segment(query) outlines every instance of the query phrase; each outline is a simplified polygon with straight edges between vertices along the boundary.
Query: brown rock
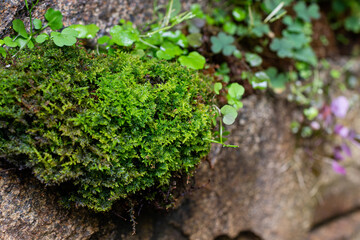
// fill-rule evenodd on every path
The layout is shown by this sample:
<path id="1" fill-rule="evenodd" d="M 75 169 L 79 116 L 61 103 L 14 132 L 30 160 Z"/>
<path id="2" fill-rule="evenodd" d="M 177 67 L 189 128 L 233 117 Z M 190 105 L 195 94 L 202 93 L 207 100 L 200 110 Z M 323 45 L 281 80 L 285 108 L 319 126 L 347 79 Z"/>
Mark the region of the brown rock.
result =
<path id="1" fill-rule="evenodd" d="M 345 215 L 325 224 L 310 233 L 309 240 L 325 240 L 323 239 L 330 240 L 358 240 L 360 236 L 360 211 L 358 211 L 353 213 Z"/>
<path id="2" fill-rule="evenodd" d="M 14 171 L 14 169 L 6 169 L 0 168 L 0 239 L 7 240 L 53 239 L 89 239 L 92 234 L 98 230 L 98 224 L 97 219 L 90 217 L 86 211 L 82 210 L 68 210 L 59 206 L 58 199 L 52 194 L 48 193 L 43 184 L 41 184 L 36 180 L 30 177 L 19 177 Z"/>
<path id="3" fill-rule="evenodd" d="M 38 18 L 44 21 L 44 14 L 50 7 L 60 11 L 63 15 L 63 22 L 65 27 L 74 24 L 96 24 L 100 29 L 100 34 L 108 33 L 110 28 L 119 23 L 120 18 L 134 22 L 138 26 L 144 26 L 148 21 L 153 19 L 154 0 L 137 0 L 133 1 L 125 0 L 61 0 L 57 1 L 47 0 L 43 0 L 33 9 L 33 17 Z M 0 2 L 0 30 L 0 39 L 8 34 L 9 34 L 12 25 L 12 21 L 17 18 L 24 20 L 28 27 L 28 16 L 24 2 L 19 0 L 14 1 L 6 0 Z M 188 10 L 193 2 L 198 2 L 205 4 L 206 0 L 196 1 L 183 1 L 183 9 Z M 159 0 L 157 2 L 158 6 L 168 3 L 168 0 Z"/>

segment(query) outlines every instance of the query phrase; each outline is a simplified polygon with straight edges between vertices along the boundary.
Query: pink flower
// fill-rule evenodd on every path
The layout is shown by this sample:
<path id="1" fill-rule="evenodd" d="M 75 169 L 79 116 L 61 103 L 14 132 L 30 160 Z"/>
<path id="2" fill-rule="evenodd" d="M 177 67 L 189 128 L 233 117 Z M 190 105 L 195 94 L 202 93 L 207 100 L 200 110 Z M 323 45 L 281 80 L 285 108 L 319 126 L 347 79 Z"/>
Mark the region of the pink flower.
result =
<path id="1" fill-rule="evenodd" d="M 339 162 L 333 161 L 332 162 L 332 167 L 335 172 L 339 174 L 344 175 L 346 174 L 346 172 L 345 168 L 338 163 Z"/>
<path id="2" fill-rule="evenodd" d="M 338 124 L 336 126 L 335 124 L 334 131 L 334 132 L 343 138 L 347 138 L 349 136 L 350 130 L 346 127 L 342 125 Z"/>
<path id="3" fill-rule="evenodd" d="M 342 96 L 341 96 L 334 99 L 331 104 L 331 110 L 332 112 L 336 117 L 343 118 L 345 117 L 349 107 L 349 103 L 346 97 Z"/>
<path id="4" fill-rule="evenodd" d="M 320 124 L 316 121 L 312 121 L 310 125 L 312 129 L 317 130 L 319 130 L 321 128 Z"/>

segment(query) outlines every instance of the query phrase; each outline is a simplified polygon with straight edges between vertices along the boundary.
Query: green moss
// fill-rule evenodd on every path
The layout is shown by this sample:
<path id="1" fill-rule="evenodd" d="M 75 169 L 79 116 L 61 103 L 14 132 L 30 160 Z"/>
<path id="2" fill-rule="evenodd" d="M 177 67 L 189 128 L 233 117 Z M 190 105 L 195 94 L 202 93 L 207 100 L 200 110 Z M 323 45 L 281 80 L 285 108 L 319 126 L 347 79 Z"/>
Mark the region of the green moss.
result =
<path id="1" fill-rule="evenodd" d="M 100 211 L 108 211 L 115 200 L 126 198 L 154 186 L 166 186 L 174 173 L 190 173 L 203 157 L 207 155 L 210 145 L 204 138 L 211 138 L 211 123 L 212 113 L 210 107 L 204 103 L 209 85 L 193 71 L 184 68 L 175 63 L 145 58 L 140 59 L 120 51 L 113 56 L 97 56 L 77 47 L 62 47 L 45 46 L 31 51 L 22 51 L 14 60 L 10 59 L 0 64 L 0 158 L 4 158 L 20 167 L 30 167 L 37 178 L 48 185 L 71 184 L 72 188 L 65 197 L 68 201 Z"/>

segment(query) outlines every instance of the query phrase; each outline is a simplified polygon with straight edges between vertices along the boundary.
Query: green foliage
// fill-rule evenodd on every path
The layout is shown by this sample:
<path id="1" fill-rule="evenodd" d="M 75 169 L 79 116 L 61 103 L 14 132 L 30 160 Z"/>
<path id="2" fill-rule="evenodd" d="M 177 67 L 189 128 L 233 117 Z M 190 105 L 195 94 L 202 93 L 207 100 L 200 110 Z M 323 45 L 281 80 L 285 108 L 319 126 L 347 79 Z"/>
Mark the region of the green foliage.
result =
<path id="1" fill-rule="evenodd" d="M 228 104 L 232 105 L 236 110 L 238 110 L 243 107 L 243 103 L 240 101 L 245 91 L 244 87 L 240 85 L 237 83 L 231 83 L 228 88 L 228 92 L 227 96 Z M 225 121 L 223 122 L 227 124 Z M 236 119 L 236 116 L 235 117 Z"/>
<path id="2" fill-rule="evenodd" d="M 275 38 L 270 45 L 270 49 L 277 52 L 278 56 L 281 58 L 286 58 L 284 57 L 292 58 L 296 60 L 308 63 L 313 65 L 317 65 L 317 58 L 310 45 L 312 32 L 311 27 L 309 23 L 304 22 L 304 16 L 300 15 L 295 19 L 287 15 L 283 20 L 283 24 L 287 25 L 287 29 L 283 30 L 282 35 L 284 36 L 281 38 Z M 305 15 L 310 17 L 318 16 L 314 13 L 317 8 L 312 7 L 309 11 L 313 13 L 312 15 Z M 303 6 L 304 2 L 300 2 L 295 6 Z"/>
<path id="3" fill-rule="evenodd" d="M 237 116 L 237 111 L 235 107 L 228 105 L 226 105 L 221 108 L 221 112 L 223 115 L 223 122 L 228 125 L 229 125 L 233 124 Z"/>
<path id="4" fill-rule="evenodd" d="M 60 11 L 55 10 L 51 8 L 49 8 L 45 14 L 45 19 L 46 19 L 48 23 L 46 24 L 53 30 L 60 30 L 63 26 L 62 19 L 63 17 Z"/>
<path id="5" fill-rule="evenodd" d="M 262 59 L 259 55 L 252 53 L 246 53 L 245 56 L 246 61 L 250 64 L 250 66 L 254 67 L 259 66 L 262 64 Z"/>
<path id="6" fill-rule="evenodd" d="M 170 178 L 176 174 L 188 174 L 209 151 L 210 142 L 203 140 L 212 138 L 211 130 L 213 114 L 207 101 L 208 84 L 196 72 L 182 67 L 178 64 L 154 59 L 134 57 L 130 54 L 116 51 L 113 56 L 96 55 L 74 46 L 60 48 L 48 43 L 35 50 L 22 50 L 14 62 L 8 57 L 0 65 L 0 155 L 20 167 L 30 167 L 37 178 L 47 185 L 71 184 L 64 198 L 65 202 L 88 207 L 98 211 L 108 211 L 115 200 L 136 197 L 141 192 L 141 197 L 151 199 L 153 195 L 143 190 L 157 187 L 167 191 Z"/>
<path id="7" fill-rule="evenodd" d="M 239 22 L 244 20 L 246 17 L 247 16 L 246 11 L 241 8 L 237 7 L 232 11 L 232 16 L 233 16 L 235 20 Z"/>
<path id="8" fill-rule="evenodd" d="M 314 3 L 308 6 L 307 7 L 304 1 L 299 1 L 301 2 L 296 3 L 294 7 L 294 11 L 296 12 L 297 16 L 305 22 L 310 22 L 312 18 L 313 19 L 317 19 L 320 18 L 319 10 L 319 6 L 316 4 L 314 4 Z"/>
<path id="9" fill-rule="evenodd" d="M 110 31 L 110 34 L 114 43 L 115 43 L 120 46 L 130 46 L 135 42 L 139 40 L 139 32 L 131 26 L 127 25 L 121 26 L 117 25 L 113 27 L 112 27 Z"/>
<path id="10" fill-rule="evenodd" d="M 221 93 L 219 92 L 222 88 L 222 84 L 218 82 L 214 84 L 214 92 L 217 94 Z"/>
<path id="11" fill-rule="evenodd" d="M 234 41 L 235 41 L 234 37 L 228 35 L 222 32 L 221 32 L 217 35 L 219 36 L 212 36 L 211 38 L 211 42 L 212 44 L 211 49 L 213 53 L 218 53 L 222 52 L 225 56 L 230 56 L 236 49 L 235 45 L 233 45 Z"/>
<path id="12" fill-rule="evenodd" d="M 268 75 L 270 79 L 270 83 L 273 89 L 274 89 L 281 92 L 281 91 L 285 89 L 286 85 L 286 84 L 289 80 L 285 73 L 279 73 L 277 69 L 273 67 L 270 67 L 265 71 L 267 75 Z"/>
<path id="13" fill-rule="evenodd" d="M 70 29 L 73 29 L 77 31 L 78 32 L 77 37 L 78 38 L 85 38 L 90 39 L 95 38 L 98 31 L 99 31 L 99 27 L 98 27 L 94 24 L 84 25 L 77 24 L 69 26 Z"/>
<path id="14" fill-rule="evenodd" d="M 227 63 L 225 62 L 220 65 L 220 66 L 217 70 L 215 74 L 215 76 L 218 76 L 223 82 L 228 83 L 230 80 L 230 78 L 228 74 L 230 73 L 230 70 Z"/>
<path id="15" fill-rule="evenodd" d="M 71 46 L 75 44 L 77 40 L 76 39 L 78 32 L 75 30 L 71 28 L 65 28 L 61 33 L 57 32 L 51 32 L 51 38 L 57 46 L 61 47 L 66 46 Z M 45 36 L 44 37 L 45 39 Z"/>
<path id="16" fill-rule="evenodd" d="M 203 69 L 205 64 L 205 58 L 197 52 L 192 52 L 187 56 L 181 56 L 179 59 L 180 64 L 189 68 L 194 69 Z"/>

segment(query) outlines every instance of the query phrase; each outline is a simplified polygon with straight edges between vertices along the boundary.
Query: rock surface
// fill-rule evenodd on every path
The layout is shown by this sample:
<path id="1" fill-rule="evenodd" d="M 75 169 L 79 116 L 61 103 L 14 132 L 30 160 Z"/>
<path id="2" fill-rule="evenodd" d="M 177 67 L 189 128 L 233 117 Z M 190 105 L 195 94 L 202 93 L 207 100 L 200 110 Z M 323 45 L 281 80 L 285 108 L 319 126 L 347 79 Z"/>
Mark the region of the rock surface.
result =
<path id="1" fill-rule="evenodd" d="M 101 29 L 100 34 L 108 33 L 110 28 L 118 23 L 120 19 L 130 20 L 139 26 L 143 26 L 148 21 L 153 19 L 154 0 L 98 0 L 61 0 L 57 1 L 47 0 L 40 0 L 38 5 L 33 9 L 33 17 L 38 18 L 45 22 L 44 15 L 48 8 L 52 7 L 53 8 L 60 11 L 63 15 L 63 20 L 64 26 L 68 26 L 72 24 L 90 24 L 94 23 Z M 0 1 L 0 39 L 8 34 L 9 34 L 12 26 L 12 21 L 17 18 L 25 20 L 25 25 L 29 21 L 25 5 L 25 1 L 21 0 Z M 205 0 L 197 1 L 191 0 L 193 1 L 182 1 L 183 8 L 187 10 L 189 9 L 191 4 L 196 2 L 204 5 L 206 1 Z M 167 0 L 159 0 L 157 6 L 163 5 L 167 3 Z"/>
<path id="2" fill-rule="evenodd" d="M 244 107 L 236 124 L 228 129 L 231 130 L 229 143 L 239 145 L 237 149 L 214 146 L 208 162 L 202 163 L 195 176 L 196 185 L 199 189 L 193 191 L 184 198 L 177 209 L 166 214 L 147 209 L 142 210 L 141 216 L 137 218 L 137 235 L 131 236 L 131 224 L 111 213 L 107 215 L 96 215 L 84 210 L 67 210 L 57 205 L 58 197 L 34 179 L 12 169 L 0 168 L 0 239 L 8 240 L 15 239 L 101 239 L 182 240 L 260 240 L 335 239 L 359 239 L 359 221 L 360 194 L 359 187 L 360 183 L 359 150 L 353 147 L 354 157 L 346 163 L 349 174 L 345 177 L 334 174 L 331 167 L 321 155 L 314 160 L 314 156 L 301 149 L 296 149 L 296 140 L 289 130 L 293 107 L 284 101 L 263 95 L 253 96 L 244 100 Z M 64 26 L 74 23 L 95 23 L 106 31 L 122 18 L 134 21 L 137 25 L 152 17 L 152 1 L 99 0 L 57 1 L 43 0 L 33 13 L 36 18 L 42 16 L 50 6 L 59 10 L 64 14 Z M 0 38 L 9 33 L 9 27 L 14 18 L 25 18 L 24 1 L 0 1 Z M 347 123 L 360 131 L 360 105 L 355 105 Z M 322 171 L 312 172 L 315 164 Z M 360 74 L 360 69 L 353 69 L 356 73 Z M 185 3 L 188 8 L 191 1 Z"/>
<path id="3" fill-rule="evenodd" d="M 91 235 L 98 231 L 98 220 L 90 216 L 86 211 L 72 210 L 67 210 L 60 207 L 55 196 L 45 189 L 37 180 L 27 176 L 23 176 L 12 169 L 0 168 L 0 239 L 7 240 L 47 239 L 89 239 Z"/>

